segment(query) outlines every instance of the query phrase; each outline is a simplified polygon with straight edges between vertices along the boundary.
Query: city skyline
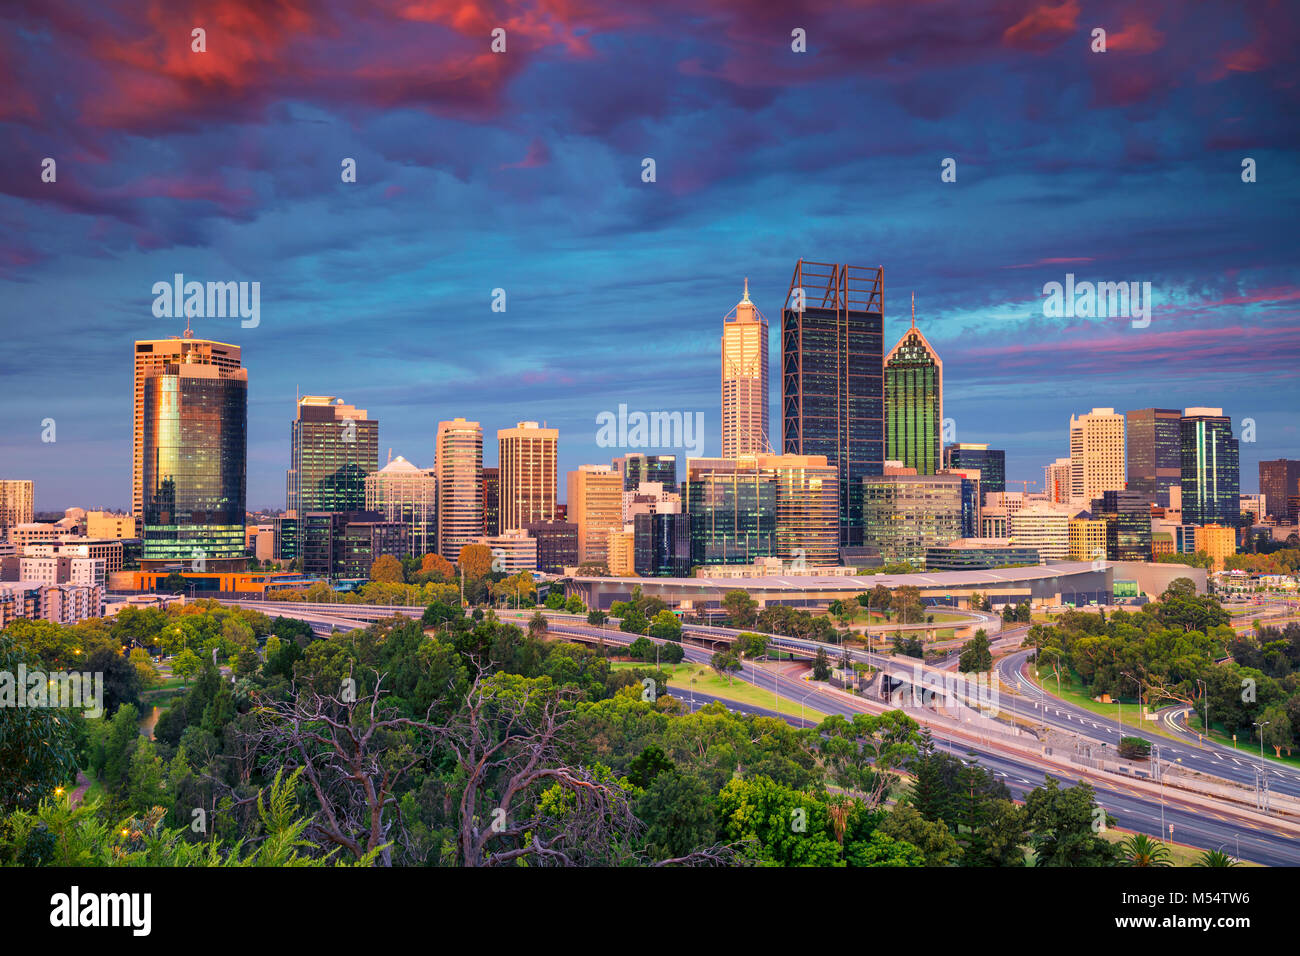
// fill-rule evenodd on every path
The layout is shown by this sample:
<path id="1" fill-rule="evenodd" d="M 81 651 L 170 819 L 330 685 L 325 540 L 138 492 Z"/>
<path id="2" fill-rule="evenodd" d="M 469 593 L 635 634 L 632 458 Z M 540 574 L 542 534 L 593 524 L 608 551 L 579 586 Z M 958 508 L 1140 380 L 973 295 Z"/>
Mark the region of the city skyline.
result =
<path id="1" fill-rule="evenodd" d="M 129 373 L 121 364 L 131 342 L 180 334 L 186 319 L 155 317 L 153 287 L 179 273 L 196 281 L 260 283 L 259 323 L 194 317 L 195 334 L 239 346 L 249 373 L 248 503 L 254 508 L 283 507 L 284 428 L 297 394 L 343 394 L 382 420 L 381 449 L 429 465 L 437 421 L 464 415 L 487 433 L 535 418 L 561 431 L 559 471 L 612 458 L 596 445 L 594 415 L 620 406 L 704 413 L 707 455 L 720 453 L 717 326 L 747 275 L 754 304 L 776 322 L 796 257 L 885 266 L 884 339 L 892 344 L 907 329 L 910 291 L 945 367 L 945 406 L 961 440 L 1008 450 L 1008 477 L 1040 482 L 1043 466 L 1066 453 L 1060 424 L 1081 408 L 1216 407 L 1256 423 L 1255 442 L 1241 441 L 1242 473 L 1300 448 L 1296 375 L 1279 357 L 1300 355 L 1300 292 L 1293 271 L 1299 242 L 1286 212 L 1300 197 L 1294 125 L 1274 122 L 1295 107 L 1286 64 L 1296 13 L 1206 5 L 1218 29 L 1201 32 L 1172 6 L 1105 3 L 1089 6 L 942 4 L 952 32 L 933 39 L 926 25 L 938 13 L 895 3 L 879 11 L 717 9 L 712 30 L 683 29 L 688 13 L 669 5 L 650 18 L 573 9 L 542 24 L 516 23 L 507 55 L 483 53 L 484 22 L 454 22 L 432 7 L 368 22 L 348 41 L 329 11 L 295 18 L 279 8 L 247 12 L 248 37 L 213 28 L 204 60 L 189 53 L 190 25 L 181 11 L 82 10 L 86 25 L 20 8 L 3 12 L 9 103 L 0 120 L 13 147 L 0 160 L 6 234 L 0 248 L 8 337 L 1 361 L 15 424 L 0 439 L 7 474 L 35 479 L 38 509 L 131 505 Z M 1153 306 L 1146 328 L 1124 318 L 1046 318 L 1043 286 L 1068 281 L 1151 282 Z M 860 103 L 870 121 L 811 131 L 806 117 Z M 439 80 L 452 62 L 483 76 L 472 94 Z M 1111 23 L 1108 53 L 1089 51 L 1091 20 Z M 790 51 L 791 19 L 808 33 L 808 53 Z M 134 57 L 128 36 L 147 36 L 157 57 Z M 538 83 L 562 84 L 558 102 L 537 100 Z M 1257 182 L 1241 182 L 1243 156 L 1258 163 Z M 42 158 L 58 160 L 57 181 L 41 181 Z M 54 356 L 72 387 L 50 387 Z M 40 442 L 44 419 L 58 423 L 57 442 Z M 356 183 L 341 181 L 340 163 L 355 159 Z M 656 182 L 642 182 L 643 159 L 656 159 Z M 505 290 L 506 312 L 492 312 L 494 289 Z M 955 182 L 941 180 L 944 159 L 955 160 Z M 769 353 L 780 355 L 778 329 L 769 329 Z"/>

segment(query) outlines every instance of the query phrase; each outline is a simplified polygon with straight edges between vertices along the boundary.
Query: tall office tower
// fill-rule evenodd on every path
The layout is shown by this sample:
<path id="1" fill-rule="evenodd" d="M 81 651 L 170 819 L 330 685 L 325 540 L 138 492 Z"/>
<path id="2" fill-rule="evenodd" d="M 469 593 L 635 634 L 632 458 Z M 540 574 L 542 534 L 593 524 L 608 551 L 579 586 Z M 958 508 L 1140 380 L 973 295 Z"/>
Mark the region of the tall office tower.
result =
<path id="1" fill-rule="evenodd" d="M 975 538 L 980 536 L 982 505 L 981 472 L 977 469 L 942 468 L 937 473 L 943 475 L 954 475 L 961 478 L 961 499 L 962 503 L 961 538 Z"/>
<path id="2" fill-rule="evenodd" d="M 301 396 L 297 402 L 295 419 L 291 424 L 291 461 L 287 476 L 287 509 L 300 518 L 310 512 L 354 512 L 365 509 L 365 477 L 378 469 L 378 422 L 368 418 L 366 410 L 356 408 L 333 396 Z M 300 525 L 300 534 L 306 529 Z"/>
<path id="3" fill-rule="evenodd" d="M 633 520 L 633 573 L 641 577 L 656 576 L 687 577 L 690 570 L 690 549 L 689 516 L 683 513 L 638 513 Z"/>
<path id="4" fill-rule="evenodd" d="M 455 563 L 463 546 L 474 543 L 483 537 L 482 432 L 480 423 L 457 419 L 439 422 L 436 443 L 436 470 L 438 482 L 438 553 L 451 562 Z"/>
<path id="5" fill-rule="evenodd" d="M 225 361 L 211 360 L 223 346 L 218 343 L 183 340 L 136 343 L 139 410 L 142 418 L 137 445 L 141 467 L 143 530 L 142 571 L 169 565 L 211 571 L 237 570 L 246 567 L 245 526 L 247 396 L 248 371 Z M 141 361 L 141 355 L 168 356 L 170 361 Z M 186 345 L 198 345 L 204 348 L 187 350 Z"/>
<path id="6" fill-rule="evenodd" d="M 1058 458 L 1052 464 L 1045 466 L 1044 490 L 1048 501 L 1054 503 L 1068 503 L 1070 498 L 1072 465 L 1070 458 Z"/>
<path id="7" fill-rule="evenodd" d="M 4 543 L 9 528 L 22 524 L 32 523 L 34 518 L 34 484 L 33 480 L 0 479 L 0 543 Z"/>
<path id="8" fill-rule="evenodd" d="M 1183 523 L 1195 525 L 1220 524 L 1235 527 L 1240 515 L 1239 490 L 1239 452 L 1237 439 L 1232 436 L 1231 420 L 1223 414 L 1221 408 L 1186 408 L 1181 421 L 1181 497 Z"/>
<path id="9" fill-rule="evenodd" d="M 767 453 L 770 447 L 768 367 L 768 321 L 750 300 L 746 277 L 743 298 L 725 317 L 721 345 L 722 456 L 728 458 Z"/>
<path id="10" fill-rule="evenodd" d="M 1125 490 L 1125 419 L 1112 408 L 1093 408 L 1090 413 L 1070 418 L 1071 502 L 1083 505 L 1110 490 Z"/>
<path id="11" fill-rule="evenodd" d="M 776 486 L 775 556 L 786 562 L 808 566 L 833 566 L 839 564 L 839 490 L 838 468 L 828 464 L 823 456 L 759 455 L 755 462 L 761 473 L 770 475 Z"/>
<path id="12" fill-rule="evenodd" d="M 500 513 L 500 493 L 499 468 L 485 468 L 482 471 L 483 532 L 484 536 L 496 536 L 500 531 L 499 517 Z"/>
<path id="13" fill-rule="evenodd" d="M 145 375 L 148 370 L 176 364 L 199 365 L 211 365 L 228 373 L 241 368 L 240 347 L 211 340 L 194 338 L 188 328 L 185 335 L 156 340 L 139 340 L 135 342 L 134 364 L 132 484 L 132 513 L 139 518 L 144 514 L 144 447 L 143 440 L 145 415 L 144 396 Z"/>
<path id="14" fill-rule="evenodd" d="M 530 523 L 555 520 L 558 488 L 557 456 L 558 444 L 558 429 L 544 428 L 534 421 L 518 422 L 517 427 L 498 430 L 500 483 L 500 524 L 504 530 L 523 528 Z"/>
<path id="15" fill-rule="evenodd" d="M 922 568 L 928 548 L 944 545 L 962 537 L 962 476 L 953 474 L 939 475 L 884 474 L 865 478 L 863 503 L 864 545 L 878 549 L 884 563 L 908 562 Z"/>
<path id="16" fill-rule="evenodd" d="M 1091 510 L 1094 517 L 1106 520 L 1106 555 L 1109 560 L 1120 561 L 1150 561 L 1152 552 L 1152 521 L 1150 503 L 1144 493 L 1133 491 L 1107 491 L 1099 498 L 1093 501 Z"/>
<path id="17" fill-rule="evenodd" d="M 676 455 L 648 455 L 640 453 L 630 453 L 612 460 L 612 465 L 615 471 L 623 477 L 623 491 L 636 491 L 643 482 L 658 482 L 671 491 L 677 487 L 676 462 Z"/>
<path id="18" fill-rule="evenodd" d="M 365 478 L 365 510 L 378 513 L 384 522 L 401 524 L 408 527 L 409 556 L 418 557 L 437 551 L 437 484 L 436 469 L 421 469 L 399 455 L 383 467 Z"/>
<path id="19" fill-rule="evenodd" d="M 578 564 L 594 563 L 608 566 L 608 532 L 622 527 L 623 477 L 610 466 L 600 465 L 581 465 L 578 469 L 567 474 L 567 499 L 569 520 L 578 527 Z"/>
<path id="20" fill-rule="evenodd" d="M 1279 459 L 1259 462 L 1259 489 L 1264 498 L 1263 508 L 1268 516 L 1281 521 L 1291 522 L 1295 520 L 1288 508 L 1290 498 L 1300 495 L 1300 460 Z"/>
<path id="21" fill-rule="evenodd" d="M 883 473 L 884 458 L 883 357 L 883 267 L 871 269 L 839 264 L 816 263 L 798 260 L 782 312 L 782 443 L 784 453 L 823 456 L 839 470 L 840 545 L 862 545 L 862 478 Z"/>
<path id="22" fill-rule="evenodd" d="M 759 470 L 756 459 L 688 458 L 682 507 L 689 516 L 691 564 L 752 564 L 757 558 L 776 555 L 776 483 L 772 475 Z"/>
<path id="23" fill-rule="evenodd" d="M 1169 505 L 1169 490 L 1181 481 L 1181 411 L 1154 407 L 1126 412 L 1126 434 L 1127 488 L 1144 496 L 1148 502 L 1165 507 Z"/>
<path id="24" fill-rule="evenodd" d="M 981 493 L 998 493 L 1006 491 L 1005 474 L 1005 450 L 991 449 L 987 443 L 952 443 L 944 447 L 944 466 L 956 470 L 978 469 L 980 473 Z"/>
<path id="25" fill-rule="evenodd" d="M 883 371 L 885 423 L 885 456 L 887 460 L 897 460 L 922 475 L 936 474 L 941 467 L 941 440 L 943 372 L 942 361 L 915 324 L 915 311 L 913 294 L 911 327 L 885 357 Z"/>

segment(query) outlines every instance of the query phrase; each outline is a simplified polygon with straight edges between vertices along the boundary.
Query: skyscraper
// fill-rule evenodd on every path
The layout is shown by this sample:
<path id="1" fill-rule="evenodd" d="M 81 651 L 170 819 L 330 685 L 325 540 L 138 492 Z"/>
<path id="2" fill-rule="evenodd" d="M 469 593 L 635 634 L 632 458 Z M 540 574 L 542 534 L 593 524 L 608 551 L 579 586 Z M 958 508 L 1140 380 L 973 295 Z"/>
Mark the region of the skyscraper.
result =
<path id="1" fill-rule="evenodd" d="M 1169 507 L 1169 489 L 1181 482 L 1181 412 L 1174 409 L 1147 408 L 1126 412 L 1126 449 L 1128 490 L 1142 494 L 1148 502 Z"/>
<path id="2" fill-rule="evenodd" d="M 941 466 L 940 442 L 941 438 L 943 373 L 941 359 L 916 326 L 913 296 L 912 326 L 884 358 L 885 459 L 899 461 L 923 475 L 936 474 Z"/>
<path id="3" fill-rule="evenodd" d="M 1263 509 L 1268 516 L 1292 523 L 1296 517 L 1289 509 L 1289 502 L 1292 497 L 1300 495 L 1300 460 L 1277 459 L 1259 462 L 1259 489 L 1264 498 Z"/>
<path id="4" fill-rule="evenodd" d="M 479 423 L 457 418 L 439 423 L 436 441 L 436 470 L 438 482 L 438 552 L 449 561 L 456 562 L 462 546 L 474 543 L 483 537 L 482 446 L 482 430 Z"/>
<path id="5" fill-rule="evenodd" d="M 246 563 L 245 526 L 247 396 L 248 372 L 227 360 L 229 347 L 216 343 L 185 339 L 135 343 L 140 425 L 137 446 L 142 494 L 143 526 L 142 571 L 172 566 L 214 571 L 239 569 Z"/>
<path id="6" fill-rule="evenodd" d="M 558 443 L 558 430 L 541 426 L 535 421 L 518 422 L 517 427 L 498 430 L 500 483 L 500 523 L 503 530 L 522 528 L 532 523 L 555 520 L 558 485 L 557 457 Z"/>
<path id="7" fill-rule="evenodd" d="M 990 448 L 987 443 L 966 443 L 951 443 L 944 448 L 945 467 L 956 470 L 966 470 L 977 469 L 980 473 L 981 493 L 1000 493 L 1006 491 L 1005 474 L 1005 450 Z"/>
<path id="8" fill-rule="evenodd" d="M 333 396 L 301 396 L 297 402 L 295 418 L 291 425 L 291 461 L 287 476 L 288 510 L 300 518 L 309 512 L 354 512 L 364 510 L 366 497 L 365 477 L 378 470 L 378 421 L 369 418 L 366 410 L 356 408 Z"/>
<path id="9" fill-rule="evenodd" d="M 143 439 L 145 414 L 144 397 L 145 374 L 148 370 L 183 363 L 189 365 L 211 365 L 228 372 L 241 368 L 240 347 L 211 340 L 194 338 L 187 328 L 185 336 L 175 336 L 164 339 L 135 341 L 134 350 L 133 445 L 132 466 L 132 513 L 139 518 L 144 514 L 144 448 Z"/>
<path id="10" fill-rule="evenodd" d="M 578 547 L 577 564 L 593 563 L 608 565 L 608 532 L 622 527 L 623 477 L 610 466 L 600 465 L 581 465 L 578 469 L 567 474 L 567 499 L 569 520 L 578 527 Z"/>
<path id="11" fill-rule="evenodd" d="M 500 498 L 499 469 L 484 467 L 482 471 L 483 531 L 484 536 L 497 536 L 500 530 L 499 518 Z"/>
<path id="12" fill-rule="evenodd" d="M 34 517 L 34 484 L 33 480 L 7 479 L 0 479 L 0 542 L 5 541 L 7 530 L 15 525 L 31 523 Z"/>
<path id="13" fill-rule="evenodd" d="M 1070 458 L 1058 458 L 1052 464 L 1045 466 L 1044 491 L 1048 501 L 1054 503 L 1068 503 L 1071 495 L 1072 466 Z"/>
<path id="14" fill-rule="evenodd" d="M 862 545 L 862 477 L 883 473 L 884 451 L 884 421 L 882 371 L 883 347 L 883 266 L 873 269 L 842 265 L 797 261 L 782 313 L 782 428 L 784 453 L 823 456 L 839 470 L 840 545 Z"/>
<path id="15" fill-rule="evenodd" d="M 1232 436 L 1231 420 L 1223 414 L 1221 408 L 1186 408 L 1181 421 L 1181 498 L 1183 523 L 1195 525 L 1220 524 L 1235 527 L 1240 514 L 1239 491 L 1239 463 L 1238 440 Z"/>
<path id="16" fill-rule="evenodd" d="M 409 556 L 418 557 L 437 551 L 437 486 L 436 469 L 421 469 L 399 455 L 383 467 L 365 478 L 365 509 L 379 514 L 385 522 L 402 524 L 409 528 L 408 538 Z"/>
<path id="17" fill-rule="evenodd" d="M 1150 503 L 1144 493 L 1133 491 L 1105 491 L 1099 499 L 1092 501 L 1092 516 L 1106 521 L 1106 555 L 1109 560 L 1122 561 L 1146 561 L 1152 558 L 1152 523 Z"/>
<path id="18" fill-rule="evenodd" d="M 1125 419 L 1112 408 L 1095 408 L 1083 416 L 1070 416 L 1071 502 L 1082 506 L 1099 497 L 1106 491 L 1125 490 L 1126 478 L 1124 436 Z"/>
<path id="19" fill-rule="evenodd" d="M 920 475 L 886 474 L 865 478 L 863 507 L 864 545 L 878 549 L 884 563 L 908 562 L 918 567 L 923 566 L 927 549 L 946 544 L 962 536 L 962 475 Z"/>
<path id="20" fill-rule="evenodd" d="M 757 557 L 772 556 L 776 553 L 776 484 L 773 474 L 759 471 L 756 459 L 688 458 L 682 506 L 689 517 L 691 564 L 752 564 Z"/>
<path id="21" fill-rule="evenodd" d="M 746 278 L 743 299 L 725 316 L 721 345 L 722 455 L 729 458 L 767 453 L 770 442 L 768 372 L 768 321 L 750 300 Z"/>
<path id="22" fill-rule="evenodd" d="M 630 453 L 612 460 L 614 470 L 623 476 L 623 491 L 635 491 L 642 482 L 659 482 L 669 489 L 675 489 L 677 485 L 676 460 L 675 455 L 647 455 L 643 453 Z"/>

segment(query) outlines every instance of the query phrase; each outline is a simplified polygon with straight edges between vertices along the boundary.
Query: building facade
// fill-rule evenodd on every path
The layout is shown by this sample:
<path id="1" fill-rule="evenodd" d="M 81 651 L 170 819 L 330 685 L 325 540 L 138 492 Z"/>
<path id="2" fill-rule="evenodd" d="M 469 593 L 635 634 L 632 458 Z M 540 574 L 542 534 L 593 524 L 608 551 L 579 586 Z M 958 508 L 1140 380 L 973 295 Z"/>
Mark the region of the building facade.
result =
<path id="1" fill-rule="evenodd" d="M 678 577 L 688 575 L 691 567 L 689 516 L 678 513 L 636 514 L 633 524 L 633 573 L 640 576 L 667 576 Z"/>
<path id="2" fill-rule="evenodd" d="M 1183 523 L 1195 525 L 1220 524 L 1235 527 L 1240 515 L 1239 459 L 1238 442 L 1232 435 L 1232 422 L 1219 408 L 1187 408 L 1181 421 L 1181 502 Z"/>
<path id="3" fill-rule="evenodd" d="M 623 477 L 623 491 L 635 491 L 645 482 L 657 482 L 663 485 L 666 489 L 673 490 L 677 489 L 677 463 L 675 455 L 648 455 L 641 453 L 632 453 L 613 459 L 612 466 Z"/>
<path id="4" fill-rule="evenodd" d="M 785 454 L 821 456 L 838 469 L 840 501 L 839 528 L 840 544 L 851 547 L 863 545 L 862 478 L 883 474 L 885 438 L 883 384 L 883 268 L 864 268 L 841 264 L 816 263 L 800 259 L 796 265 L 782 312 L 782 443 Z"/>
<path id="5" fill-rule="evenodd" d="M 962 477 L 954 475 L 882 475 L 863 478 L 863 544 L 878 548 L 884 564 L 907 562 L 919 568 L 923 566 L 928 549 L 947 544 L 962 537 Z"/>
<path id="6" fill-rule="evenodd" d="M 33 480 L 0 479 L 0 541 L 5 541 L 9 529 L 18 525 L 34 523 L 34 484 Z"/>
<path id="7" fill-rule="evenodd" d="M 482 491 L 483 535 L 494 536 L 500 532 L 500 492 L 499 469 L 484 467 L 482 471 Z"/>
<path id="8" fill-rule="evenodd" d="M 291 461 L 286 477 L 288 510 L 296 515 L 326 511 L 343 513 L 364 510 L 366 506 L 366 477 L 378 470 L 378 421 L 369 418 L 366 410 L 356 408 L 333 396 L 301 396 L 297 401 L 294 419 L 291 424 Z"/>
<path id="9" fill-rule="evenodd" d="M 478 542 L 484 535 L 482 472 L 482 430 L 479 423 L 457 418 L 439 423 L 436 442 L 436 469 L 438 484 L 438 551 L 446 560 L 455 563 L 463 546 Z"/>
<path id="10" fill-rule="evenodd" d="M 173 361 L 154 361 L 140 367 L 140 347 L 161 344 L 137 342 L 137 374 L 142 422 L 139 439 L 143 501 L 143 540 L 142 567 L 189 564 L 190 568 L 220 570 L 248 560 L 244 543 L 246 478 L 247 370 L 225 363 L 199 361 L 191 351 L 169 353 Z M 197 343 L 215 349 L 218 343 Z"/>
<path id="11" fill-rule="evenodd" d="M 1092 516 L 1106 521 L 1107 537 L 1106 551 L 1108 561 L 1140 561 L 1149 560 L 1152 552 L 1151 536 L 1152 530 L 1152 520 L 1150 503 L 1145 493 L 1125 490 L 1106 492 L 1092 503 Z"/>
<path id="12" fill-rule="evenodd" d="M 596 465 L 582 465 L 567 474 L 567 500 L 569 519 L 578 527 L 578 553 L 575 565 L 592 563 L 608 566 L 608 534 L 610 530 L 622 528 L 623 478 L 612 466 Z"/>
<path id="13" fill-rule="evenodd" d="M 689 515 L 692 565 L 707 564 L 751 564 L 757 557 L 774 555 L 776 551 L 777 490 L 774 477 L 759 470 L 756 459 L 690 458 L 686 465 L 685 496 L 681 505 Z"/>
<path id="14" fill-rule="evenodd" d="M 1112 408 L 1093 408 L 1090 413 L 1070 418 L 1071 502 L 1083 507 L 1106 491 L 1125 489 L 1126 480 L 1125 437 L 1125 419 Z"/>
<path id="15" fill-rule="evenodd" d="M 1279 459 L 1258 462 L 1260 493 L 1264 496 L 1263 509 L 1266 515 L 1275 520 L 1290 524 L 1296 523 L 1297 517 L 1290 505 L 1290 500 L 1300 495 L 1300 460 Z M 1265 515 L 1256 515 L 1261 518 Z"/>
<path id="16" fill-rule="evenodd" d="M 1147 501 L 1165 507 L 1170 504 L 1170 489 L 1181 482 L 1181 411 L 1172 409 L 1148 408 L 1126 412 L 1127 489 L 1143 495 Z"/>
<path id="17" fill-rule="evenodd" d="M 546 573 L 557 574 L 563 573 L 565 568 L 572 568 L 578 565 L 579 546 L 580 540 L 578 524 L 566 521 L 532 522 L 523 529 L 536 541 L 536 570 Z"/>
<path id="18" fill-rule="evenodd" d="M 365 510 L 379 513 L 384 521 L 406 525 L 409 529 L 408 537 L 409 555 L 415 557 L 437 552 L 437 512 L 438 490 L 436 469 L 421 469 L 399 456 L 365 479 Z"/>
<path id="19" fill-rule="evenodd" d="M 955 470 L 979 470 L 982 493 L 1000 493 L 1006 491 L 1005 478 L 1005 450 L 990 448 L 987 443 L 951 443 L 944 448 L 944 463 L 947 468 Z"/>
<path id="20" fill-rule="evenodd" d="M 749 298 L 747 278 L 743 298 L 724 318 L 721 346 L 722 457 L 730 458 L 767 453 L 770 449 L 769 366 L 768 322 Z"/>
<path id="21" fill-rule="evenodd" d="M 1008 521 L 1009 536 L 1012 544 L 1036 549 L 1043 561 L 1049 563 L 1067 561 L 1069 554 L 1069 514 L 1067 510 L 1042 503 L 1037 503 L 1022 508 L 1009 516 Z"/>
<path id="22" fill-rule="evenodd" d="M 543 427 L 536 422 L 527 421 L 498 431 L 500 483 L 500 524 L 504 530 L 526 527 L 530 523 L 555 520 L 558 495 L 558 430 Z"/>
<path id="23" fill-rule="evenodd" d="M 916 326 L 913 306 L 912 326 L 884 358 L 883 374 L 885 425 L 885 459 L 901 461 L 905 467 L 914 468 L 919 475 L 933 475 L 941 469 L 941 431 L 943 415 L 943 368 L 941 359 Z"/>

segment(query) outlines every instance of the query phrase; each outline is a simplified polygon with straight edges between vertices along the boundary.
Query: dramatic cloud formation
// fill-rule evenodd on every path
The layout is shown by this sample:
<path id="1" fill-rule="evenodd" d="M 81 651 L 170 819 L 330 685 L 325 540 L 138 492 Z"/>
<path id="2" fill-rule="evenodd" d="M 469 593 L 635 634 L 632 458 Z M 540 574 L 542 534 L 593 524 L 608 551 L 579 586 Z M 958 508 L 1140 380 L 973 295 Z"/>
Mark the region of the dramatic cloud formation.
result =
<path id="1" fill-rule="evenodd" d="M 15 0 L 0 12 L 0 274 L 4 321 L 0 363 L 12 416 L 0 442 L 1 474 L 37 479 L 39 508 L 126 504 L 129 484 L 131 341 L 179 333 L 182 322 L 152 317 L 150 286 L 173 275 L 261 282 L 262 324 L 202 319 L 197 333 L 240 344 L 250 373 L 249 505 L 282 506 L 294 393 L 338 394 L 380 418 L 382 447 L 427 465 L 438 420 L 461 414 L 484 423 L 490 465 L 494 429 L 530 418 L 561 428 L 561 468 L 610 458 L 595 442 L 597 413 L 619 407 L 704 411 L 707 450 L 717 451 L 719 325 L 749 276 L 753 298 L 775 323 L 797 257 L 885 266 L 887 347 L 906 327 L 909 292 L 916 291 L 919 321 L 945 358 L 946 407 L 962 438 L 1006 446 L 1014 477 L 1041 480 L 1041 465 L 1065 453 L 1068 415 L 1092 407 L 1215 405 L 1256 423 L 1256 443 L 1243 445 L 1243 487 L 1253 487 L 1257 459 L 1300 454 L 1296 361 L 1300 356 L 1297 209 L 1300 90 L 1292 67 L 1300 20 L 1293 4 L 1176 1 L 890 0 L 849 3 L 676 0 L 609 4 L 588 0 L 170 0 L 166 2 Z M 1122 318 L 1043 318 L 1043 286 L 1070 273 L 1085 282 L 1151 282 L 1154 308 L 1146 328 Z M 773 415 L 777 415 L 779 337 L 773 328 Z M 58 421 L 58 442 L 40 443 L 41 420 Z M 1107 30 L 1107 53 L 1090 52 L 1095 28 Z M 957 182 L 940 181 L 941 162 L 955 159 Z M 490 309 L 496 288 L 507 290 L 507 312 Z M 57 181 L 42 180 L 44 159 L 57 161 Z M 1244 159 L 1255 161 L 1257 182 L 1242 182 Z M 655 160 L 656 182 L 642 182 L 644 159 Z M 491 50 L 496 30 L 505 30 L 506 52 Z M 808 52 L 791 49 L 800 29 Z"/>

